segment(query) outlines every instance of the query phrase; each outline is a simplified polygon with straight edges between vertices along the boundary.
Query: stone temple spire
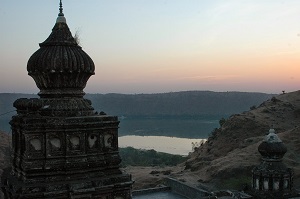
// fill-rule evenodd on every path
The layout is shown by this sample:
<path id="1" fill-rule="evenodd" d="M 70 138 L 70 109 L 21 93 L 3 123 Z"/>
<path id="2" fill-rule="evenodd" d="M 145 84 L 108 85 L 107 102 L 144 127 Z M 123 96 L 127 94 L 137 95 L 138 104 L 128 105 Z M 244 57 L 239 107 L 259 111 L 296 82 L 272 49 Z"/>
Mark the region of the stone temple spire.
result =
<path id="1" fill-rule="evenodd" d="M 75 40 L 70 31 L 63 13 L 62 2 L 60 1 L 59 13 L 55 24 L 49 37 L 42 43 L 40 43 L 40 47 L 30 58 L 27 65 L 28 74 L 33 78 L 37 86 L 40 90 L 39 94 L 42 98 L 65 97 L 82 97 L 84 94 L 83 90 L 85 87 L 87 82 L 91 75 L 94 75 L 95 66 L 92 60 L 87 53 L 85 53 Z"/>
<path id="2" fill-rule="evenodd" d="M 112 199 L 131 199 L 131 187 L 133 182 L 130 175 L 122 172 L 120 168 L 121 159 L 118 146 L 118 132 L 119 124 L 118 117 L 104 114 L 98 114 L 94 109 L 90 100 L 84 98 L 84 89 L 88 80 L 95 70 L 94 62 L 80 47 L 70 32 L 63 13 L 62 2 L 60 1 L 59 14 L 51 33 L 45 41 L 39 44 L 40 48 L 30 57 L 27 66 L 28 73 L 34 80 L 40 90 L 38 94 L 41 98 L 17 99 L 14 103 L 17 113 L 10 122 L 12 131 L 12 148 L 11 168 L 6 168 L 1 177 L 1 187 L 5 199 L 27 199 L 31 198 L 40 199 L 61 198 L 59 199 L 83 198 L 97 199 L 101 198 Z"/>

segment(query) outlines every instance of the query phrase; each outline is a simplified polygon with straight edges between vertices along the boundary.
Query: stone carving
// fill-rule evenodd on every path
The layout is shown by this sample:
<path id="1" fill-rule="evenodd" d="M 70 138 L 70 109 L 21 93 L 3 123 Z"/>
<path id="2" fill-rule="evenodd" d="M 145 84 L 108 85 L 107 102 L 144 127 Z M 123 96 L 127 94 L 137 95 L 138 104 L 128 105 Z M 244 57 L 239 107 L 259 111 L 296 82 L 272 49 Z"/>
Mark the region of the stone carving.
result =
<path id="1" fill-rule="evenodd" d="M 36 151 L 40 151 L 42 149 L 42 145 L 40 140 L 35 138 L 33 139 L 32 139 L 29 141 L 31 145 L 32 148 Z"/>
<path id="2" fill-rule="evenodd" d="M 88 141 L 89 148 L 96 148 L 97 146 L 97 141 L 98 139 L 96 135 L 92 134 L 90 136 L 89 134 Z"/>
<path id="3" fill-rule="evenodd" d="M 113 139 L 114 139 L 113 135 L 109 134 L 105 134 L 104 137 L 104 146 L 109 149 L 113 149 Z"/>
<path id="4" fill-rule="evenodd" d="M 59 138 L 53 138 L 49 140 L 50 144 L 52 150 L 59 150 L 61 147 L 61 142 Z"/>
<path id="5" fill-rule="evenodd" d="M 77 136 L 73 136 L 68 140 L 70 141 L 70 145 L 69 145 L 71 150 L 79 150 L 80 148 L 80 138 Z"/>

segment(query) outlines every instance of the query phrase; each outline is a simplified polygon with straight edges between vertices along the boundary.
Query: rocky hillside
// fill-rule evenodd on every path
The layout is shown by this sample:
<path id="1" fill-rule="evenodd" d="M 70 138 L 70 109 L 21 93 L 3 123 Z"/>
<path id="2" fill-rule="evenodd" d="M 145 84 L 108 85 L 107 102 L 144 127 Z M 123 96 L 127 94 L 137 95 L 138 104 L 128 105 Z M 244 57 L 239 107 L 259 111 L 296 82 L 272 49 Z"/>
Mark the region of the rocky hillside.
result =
<path id="1" fill-rule="evenodd" d="M 240 185 L 251 181 L 251 171 L 254 165 L 259 164 L 261 156 L 256 149 L 270 128 L 274 128 L 287 147 L 288 151 L 284 158 L 284 162 L 290 167 L 294 168 L 296 185 L 299 185 L 300 171 L 300 95 L 300 91 L 279 95 L 263 103 L 255 109 L 239 114 L 233 115 L 218 129 L 216 129 L 206 143 L 199 147 L 189 156 L 189 160 L 185 164 L 185 169 L 183 177 L 193 176 L 197 176 L 197 181 L 202 183 L 217 182 L 217 187 Z M 195 183 L 195 179 L 191 182 Z"/>
<path id="2" fill-rule="evenodd" d="M 8 166 L 9 162 L 9 136 L 5 133 L 0 131 L 0 176 L 2 173 L 2 169 Z"/>

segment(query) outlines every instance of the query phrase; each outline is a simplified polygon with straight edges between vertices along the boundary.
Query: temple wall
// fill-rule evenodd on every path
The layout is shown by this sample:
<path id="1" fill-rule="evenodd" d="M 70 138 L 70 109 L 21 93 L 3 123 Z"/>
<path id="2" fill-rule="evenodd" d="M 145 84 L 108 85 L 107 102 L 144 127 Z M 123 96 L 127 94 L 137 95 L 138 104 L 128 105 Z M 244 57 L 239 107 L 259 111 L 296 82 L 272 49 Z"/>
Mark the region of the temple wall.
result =
<path id="1" fill-rule="evenodd" d="M 166 185 L 170 187 L 171 187 L 172 192 L 177 193 L 177 194 L 185 196 L 191 199 L 200 198 L 202 198 L 208 195 L 210 195 L 210 193 L 204 190 L 193 187 L 185 184 L 177 180 L 171 178 L 167 178 L 166 181 Z"/>

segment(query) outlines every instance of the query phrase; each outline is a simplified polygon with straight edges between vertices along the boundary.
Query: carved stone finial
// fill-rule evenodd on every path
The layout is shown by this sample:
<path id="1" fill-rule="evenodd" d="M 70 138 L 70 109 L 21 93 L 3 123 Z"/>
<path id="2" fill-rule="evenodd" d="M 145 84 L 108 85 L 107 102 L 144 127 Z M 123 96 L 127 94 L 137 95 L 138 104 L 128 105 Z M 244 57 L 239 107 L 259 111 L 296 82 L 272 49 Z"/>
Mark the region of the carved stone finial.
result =
<path id="1" fill-rule="evenodd" d="M 56 23 L 66 23 L 66 18 L 64 16 L 62 2 L 62 0 L 60 0 L 59 9 L 59 13 L 57 18 Z"/>
<path id="2" fill-rule="evenodd" d="M 62 0 L 60 0 L 60 4 L 58 17 L 59 16 L 64 16 L 63 11 Z"/>

